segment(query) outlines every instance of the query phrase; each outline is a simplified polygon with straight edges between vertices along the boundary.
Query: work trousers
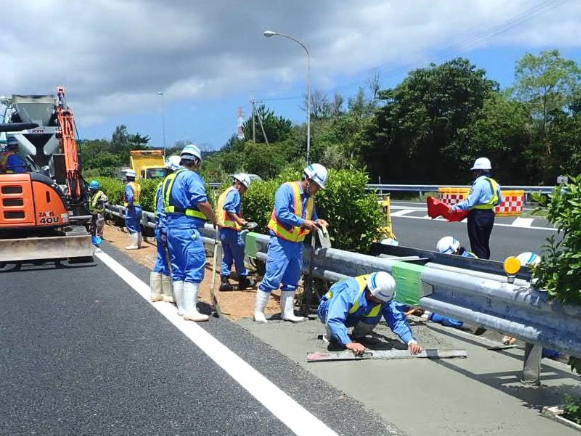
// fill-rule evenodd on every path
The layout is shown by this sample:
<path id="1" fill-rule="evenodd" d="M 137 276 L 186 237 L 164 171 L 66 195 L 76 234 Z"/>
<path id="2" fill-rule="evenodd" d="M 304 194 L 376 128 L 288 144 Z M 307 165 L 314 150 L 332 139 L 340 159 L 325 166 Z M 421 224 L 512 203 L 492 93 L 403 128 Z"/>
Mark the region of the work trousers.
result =
<path id="1" fill-rule="evenodd" d="M 156 262 L 154 266 L 153 272 L 160 273 L 166 276 L 170 276 L 170 271 L 168 263 L 168 257 L 169 255 L 166 246 L 167 242 L 167 238 L 166 229 L 162 229 L 160 226 L 156 226 L 154 230 L 157 246 L 157 255 Z"/>
<path id="2" fill-rule="evenodd" d="M 301 272 L 303 256 L 303 242 L 293 242 L 271 235 L 269 243 L 267 256 L 266 271 L 262 281 L 258 288 L 262 291 L 269 292 L 278 289 L 280 285 L 282 291 L 295 291 L 298 285 Z"/>
<path id="3" fill-rule="evenodd" d="M 141 226 L 142 210 L 140 206 L 128 206 L 126 209 L 125 220 L 125 224 L 129 233 L 132 234 L 141 232 Z"/>
<path id="4" fill-rule="evenodd" d="M 105 218 L 104 213 L 92 213 L 92 236 L 103 238 L 103 234 L 105 223 Z"/>
<path id="5" fill-rule="evenodd" d="M 232 264 L 235 264 L 237 275 L 239 279 L 248 276 L 248 271 L 245 267 L 244 262 L 245 252 L 245 244 L 241 232 L 228 228 L 222 228 L 220 231 L 220 238 L 223 250 L 223 257 L 221 267 L 221 276 L 226 277 L 230 276 Z"/>
<path id="6" fill-rule="evenodd" d="M 197 222 L 204 223 L 199 220 L 182 215 L 169 215 L 167 223 L 167 241 L 169 250 L 173 281 L 183 281 L 193 283 L 202 283 L 204 276 L 204 270 L 206 263 L 206 253 L 204 245 L 197 227 Z"/>
<path id="7" fill-rule="evenodd" d="M 467 220 L 467 226 L 468 234 L 471 246 L 471 250 L 479 259 L 490 259 L 490 249 L 489 242 L 495 219 L 495 214 L 493 210 L 472 209 L 469 214 Z"/>

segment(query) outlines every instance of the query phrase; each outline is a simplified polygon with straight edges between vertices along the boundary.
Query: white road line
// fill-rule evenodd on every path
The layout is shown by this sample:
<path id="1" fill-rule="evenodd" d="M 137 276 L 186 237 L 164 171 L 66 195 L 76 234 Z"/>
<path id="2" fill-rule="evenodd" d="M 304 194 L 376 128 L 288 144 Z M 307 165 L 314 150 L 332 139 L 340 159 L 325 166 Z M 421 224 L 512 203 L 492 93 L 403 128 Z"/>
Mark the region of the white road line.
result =
<path id="1" fill-rule="evenodd" d="M 557 232 L 557 229 L 553 228 L 545 227 L 530 226 L 528 227 L 521 227 L 521 229 L 541 230 L 548 231 L 552 231 Z M 418 219 L 422 220 L 431 219 L 428 215 L 422 217 L 414 216 L 409 216 L 404 216 L 397 217 L 395 218 L 412 219 Z M 496 223 L 495 223 L 494 226 L 509 227 L 515 228 L 512 224 Z M 448 222 L 443 219 L 436 219 L 432 221 L 443 221 Z M 453 222 L 449 224 L 454 224 L 458 222 Z"/>
<path id="2" fill-rule="evenodd" d="M 297 435 L 336 435 L 336 433 L 304 408 L 279 388 L 205 330 L 194 322 L 182 320 L 174 306 L 168 303 L 154 303 L 149 302 L 150 288 L 136 276 L 106 253 L 94 254 L 131 287 L 171 322 L 217 364 L 283 423 Z"/>
<path id="3" fill-rule="evenodd" d="M 534 218 L 525 218 L 517 217 L 511 225 L 517 227 L 523 227 L 527 228 L 531 226 L 534 220 Z"/>
<path id="4" fill-rule="evenodd" d="M 403 216 L 407 214 L 415 212 L 416 211 L 412 210 L 406 209 L 408 210 L 399 210 L 395 212 L 391 212 L 390 215 L 393 216 Z"/>

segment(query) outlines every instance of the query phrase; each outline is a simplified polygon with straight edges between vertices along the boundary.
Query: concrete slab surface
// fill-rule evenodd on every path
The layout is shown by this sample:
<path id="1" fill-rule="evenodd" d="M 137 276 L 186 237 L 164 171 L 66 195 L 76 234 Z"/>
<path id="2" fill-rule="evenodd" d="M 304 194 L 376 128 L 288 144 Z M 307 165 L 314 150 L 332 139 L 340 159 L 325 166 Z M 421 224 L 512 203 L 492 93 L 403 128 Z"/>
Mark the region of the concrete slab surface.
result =
<path id="1" fill-rule="evenodd" d="M 325 331 L 322 324 L 314 318 L 299 325 L 272 319 L 267 325 L 255 323 L 249 319 L 243 319 L 238 322 L 253 334 L 331 385 L 362 403 L 385 420 L 410 435 L 448 436 L 452 435 L 491 436 L 509 435 L 516 436 L 557 435 L 561 436 L 578 435 L 574 430 L 541 416 L 542 406 L 560 404 L 564 393 L 581 395 L 581 379 L 570 371 L 567 365 L 543 358 L 542 385 L 538 387 L 526 386 L 520 383 L 523 349 L 491 351 L 485 348 L 500 342 L 436 324 L 419 322 L 411 323 L 414 333 L 422 345 L 429 348 L 454 349 L 467 349 L 467 359 L 448 359 L 374 360 L 341 362 L 307 363 L 306 352 L 327 350 L 325 343 L 317 337 Z M 387 327 L 379 326 L 376 333 L 384 348 L 393 345 L 401 345 Z"/>

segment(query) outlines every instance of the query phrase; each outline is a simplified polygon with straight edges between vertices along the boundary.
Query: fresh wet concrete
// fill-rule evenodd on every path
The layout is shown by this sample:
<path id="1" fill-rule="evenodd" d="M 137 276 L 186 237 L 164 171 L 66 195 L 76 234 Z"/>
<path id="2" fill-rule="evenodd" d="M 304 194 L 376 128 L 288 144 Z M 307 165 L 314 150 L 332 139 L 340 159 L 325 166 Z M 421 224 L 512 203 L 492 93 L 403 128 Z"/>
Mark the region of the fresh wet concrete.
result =
<path id="1" fill-rule="evenodd" d="M 567 436 L 579 435 L 576 431 L 541 416 L 542 406 L 560 404 L 565 393 L 581 396 L 581 379 L 570 371 L 567 365 L 543 358 L 541 387 L 524 386 L 521 382 L 523 350 L 519 349 L 491 351 L 486 348 L 500 343 L 465 332 L 418 320 L 412 323 L 414 334 L 425 348 L 464 349 L 468 351 L 468 359 L 431 359 L 379 360 L 307 363 L 306 352 L 327 350 L 327 345 L 319 338 L 324 332 L 324 326 L 315 318 L 297 325 L 272 318 L 268 324 L 258 324 L 247 318 L 237 322 L 259 338 L 336 388 L 362 403 L 385 420 L 410 435 L 448 436 L 452 435 L 491 436 L 501 435 L 522 436 L 551 435 Z M 396 336 L 384 325 L 377 328 L 375 339 L 398 347 Z"/>

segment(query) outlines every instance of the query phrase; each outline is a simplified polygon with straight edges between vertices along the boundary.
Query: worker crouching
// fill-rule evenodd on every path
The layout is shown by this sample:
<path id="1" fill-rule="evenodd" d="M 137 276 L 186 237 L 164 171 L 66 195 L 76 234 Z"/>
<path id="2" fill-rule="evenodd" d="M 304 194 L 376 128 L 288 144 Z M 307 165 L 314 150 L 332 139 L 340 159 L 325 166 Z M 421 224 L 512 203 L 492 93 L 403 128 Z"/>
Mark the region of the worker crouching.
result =
<path id="1" fill-rule="evenodd" d="M 248 277 L 249 273 L 244 264 L 245 250 L 245 243 L 241 232 L 242 227 L 248 223 L 242 216 L 242 198 L 251 183 L 250 177 L 246 174 L 237 174 L 233 176 L 234 180 L 234 184 L 227 189 L 220 195 L 217 206 L 218 222 L 220 229 L 220 239 L 224 254 L 221 267 L 221 278 L 220 291 L 230 291 L 235 290 L 229 280 L 233 262 L 235 266 L 238 279 L 238 290 L 243 290 L 255 286 L 256 282 Z"/>
<path id="2" fill-rule="evenodd" d="M 320 321 L 325 324 L 327 335 L 330 341 L 350 350 L 357 355 L 365 353 L 365 346 L 360 343 L 359 339 L 370 333 L 379 323 L 383 317 L 391 329 L 408 347 L 411 354 L 416 354 L 422 351 L 422 348 L 414 338 L 410 327 L 403 312 L 394 300 L 396 293 L 396 285 L 392 275 L 381 271 L 370 274 L 343 280 L 335 283 L 323 297 L 317 311 Z M 351 338 L 347 330 L 353 326 Z"/>
<path id="3" fill-rule="evenodd" d="M 206 262 L 206 253 L 202 238 L 198 229 L 204 226 L 206 220 L 216 225 L 216 220 L 211 206 L 208 202 L 204 179 L 198 174 L 202 161 L 201 152 L 196 145 L 190 144 L 185 146 L 180 155 L 180 169 L 164 178 L 162 190 L 164 201 L 164 209 L 167 216 L 167 239 L 171 263 L 174 295 L 178 308 L 178 314 L 183 316 L 185 320 L 198 321 L 208 321 L 208 316 L 198 312 L 197 307 L 200 282 L 203 281 Z"/>
<path id="4" fill-rule="evenodd" d="M 303 242 L 306 236 L 318 226 L 328 226 L 327 221 L 317 218 L 314 196 L 320 189 L 324 189 L 328 175 L 327 170 L 324 166 L 317 164 L 310 164 L 304 171 L 304 180 L 285 183 L 279 187 L 275 195 L 275 205 L 268 226 L 270 230 L 270 238 L 267 256 L 266 271 L 257 291 L 254 315 L 254 321 L 263 323 L 267 322 L 264 312 L 271 292 L 280 286 L 281 292 L 280 300 L 282 319 L 287 321 L 296 322 L 303 321 L 304 317 L 297 317 L 294 313 L 294 296 L 300 277 L 303 254 Z"/>
<path id="5" fill-rule="evenodd" d="M 124 205 L 126 209 L 125 218 L 125 223 L 130 236 L 130 245 L 125 248 L 128 250 L 133 250 L 141 248 L 142 240 L 141 227 L 142 209 L 140 203 L 141 186 L 135 181 L 136 173 L 133 169 L 126 172 L 126 179 L 127 183 L 124 190 L 123 199 Z"/>

